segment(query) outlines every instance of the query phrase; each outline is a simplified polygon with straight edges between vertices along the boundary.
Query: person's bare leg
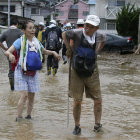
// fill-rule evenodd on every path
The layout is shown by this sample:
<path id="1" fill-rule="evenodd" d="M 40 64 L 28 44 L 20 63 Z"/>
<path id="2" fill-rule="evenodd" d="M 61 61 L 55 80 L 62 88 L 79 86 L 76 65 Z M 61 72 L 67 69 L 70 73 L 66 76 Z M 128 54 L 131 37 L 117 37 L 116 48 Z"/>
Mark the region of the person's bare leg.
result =
<path id="1" fill-rule="evenodd" d="M 94 100 L 94 111 L 95 119 L 94 132 L 99 132 L 101 130 L 102 126 L 101 122 L 100 124 L 102 112 L 102 100 L 97 99 L 99 100 Z"/>
<path id="2" fill-rule="evenodd" d="M 80 125 L 80 121 L 81 109 L 81 102 L 78 102 L 74 100 L 73 111 L 73 115 L 75 123 L 75 126 L 79 126 Z"/>
<path id="3" fill-rule="evenodd" d="M 94 110 L 95 120 L 95 124 L 99 124 L 101 120 L 102 110 L 102 100 L 94 100 Z"/>
<path id="4" fill-rule="evenodd" d="M 27 99 L 28 94 L 27 91 L 23 91 L 21 94 L 18 104 L 17 108 L 18 110 L 18 118 L 21 118 L 22 117 L 22 113 L 24 108 L 24 105 Z"/>
<path id="5" fill-rule="evenodd" d="M 35 93 L 28 93 L 28 97 L 27 110 L 27 116 L 30 115 L 31 117 L 31 113 L 33 108 L 34 101 Z"/>
<path id="6" fill-rule="evenodd" d="M 75 127 L 73 133 L 75 135 L 79 135 L 81 133 L 80 122 L 81 108 L 81 102 L 79 101 L 74 101 L 73 110 L 73 115 L 75 123 Z"/>

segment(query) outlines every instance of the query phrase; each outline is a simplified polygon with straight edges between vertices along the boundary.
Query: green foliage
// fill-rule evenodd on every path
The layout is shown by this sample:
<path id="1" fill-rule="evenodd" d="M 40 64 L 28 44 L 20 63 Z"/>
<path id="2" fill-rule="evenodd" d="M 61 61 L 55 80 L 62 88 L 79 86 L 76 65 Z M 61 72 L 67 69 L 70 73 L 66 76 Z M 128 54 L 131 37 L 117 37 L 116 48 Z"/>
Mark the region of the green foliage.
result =
<path id="1" fill-rule="evenodd" d="M 137 43 L 138 37 L 138 30 L 139 14 L 139 9 L 137 8 L 135 8 L 135 4 L 131 5 L 129 2 L 127 5 L 123 6 L 122 11 L 117 13 L 116 26 L 116 27 L 118 34 L 122 35 L 123 36 L 132 36 L 132 39 L 133 37 L 135 43 Z"/>

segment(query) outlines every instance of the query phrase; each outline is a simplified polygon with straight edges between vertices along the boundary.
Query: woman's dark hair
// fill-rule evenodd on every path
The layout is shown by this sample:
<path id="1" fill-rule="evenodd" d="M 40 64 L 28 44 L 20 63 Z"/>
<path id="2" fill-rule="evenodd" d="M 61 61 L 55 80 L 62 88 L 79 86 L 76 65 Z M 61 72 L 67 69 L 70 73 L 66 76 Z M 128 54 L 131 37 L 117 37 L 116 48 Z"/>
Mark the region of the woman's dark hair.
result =
<path id="1" fill-rule="evenodd" d="M 24 31 L 27 27 L 27 24 L 31 22 L 32 23 L 34 24 L 35 23 L 31 20 L 27 20 L 23 22 L 25 23 L 22 24 L 22 28 Z"/>

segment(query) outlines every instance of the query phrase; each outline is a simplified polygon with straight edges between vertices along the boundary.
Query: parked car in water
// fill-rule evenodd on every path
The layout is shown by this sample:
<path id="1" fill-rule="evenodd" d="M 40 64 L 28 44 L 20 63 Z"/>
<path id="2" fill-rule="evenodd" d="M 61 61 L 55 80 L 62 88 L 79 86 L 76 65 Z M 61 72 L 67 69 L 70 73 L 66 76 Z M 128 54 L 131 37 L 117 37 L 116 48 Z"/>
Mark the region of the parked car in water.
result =
<path id="1" fill-rule="evenodd" d="M 102 50 L 104 52 L 114 52 L 125 53 L 129 53 L 133 52 L 134 48 L 134 43 L 132 39 L 132 37 L 125 37 L 114 34 L 106 34 L 106 42 Z"/>

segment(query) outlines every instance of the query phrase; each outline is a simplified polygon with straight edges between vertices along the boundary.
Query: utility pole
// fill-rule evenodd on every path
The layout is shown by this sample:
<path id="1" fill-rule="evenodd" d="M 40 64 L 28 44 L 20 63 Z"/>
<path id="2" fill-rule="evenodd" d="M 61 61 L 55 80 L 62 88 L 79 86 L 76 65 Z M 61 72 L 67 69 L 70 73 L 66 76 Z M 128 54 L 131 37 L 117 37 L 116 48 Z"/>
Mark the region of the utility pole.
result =
<path id="1" fill-rule="evenodd" d="M 10 27 L 10 0 L 8 0 L 8 27 Z"/>
<path id="2" fill-rule="evenodd" d="M 24 0 L 22 0 L 22 13 L 24 18 L 25 14 L 24 11 L 24 7 L 25 5 Z"/>
<path id="3" fill-rule="evenodd" d="M 139 12 L 139 19 L 138 32 L 138 44 L 140 44 L 140 10 Z"/>

